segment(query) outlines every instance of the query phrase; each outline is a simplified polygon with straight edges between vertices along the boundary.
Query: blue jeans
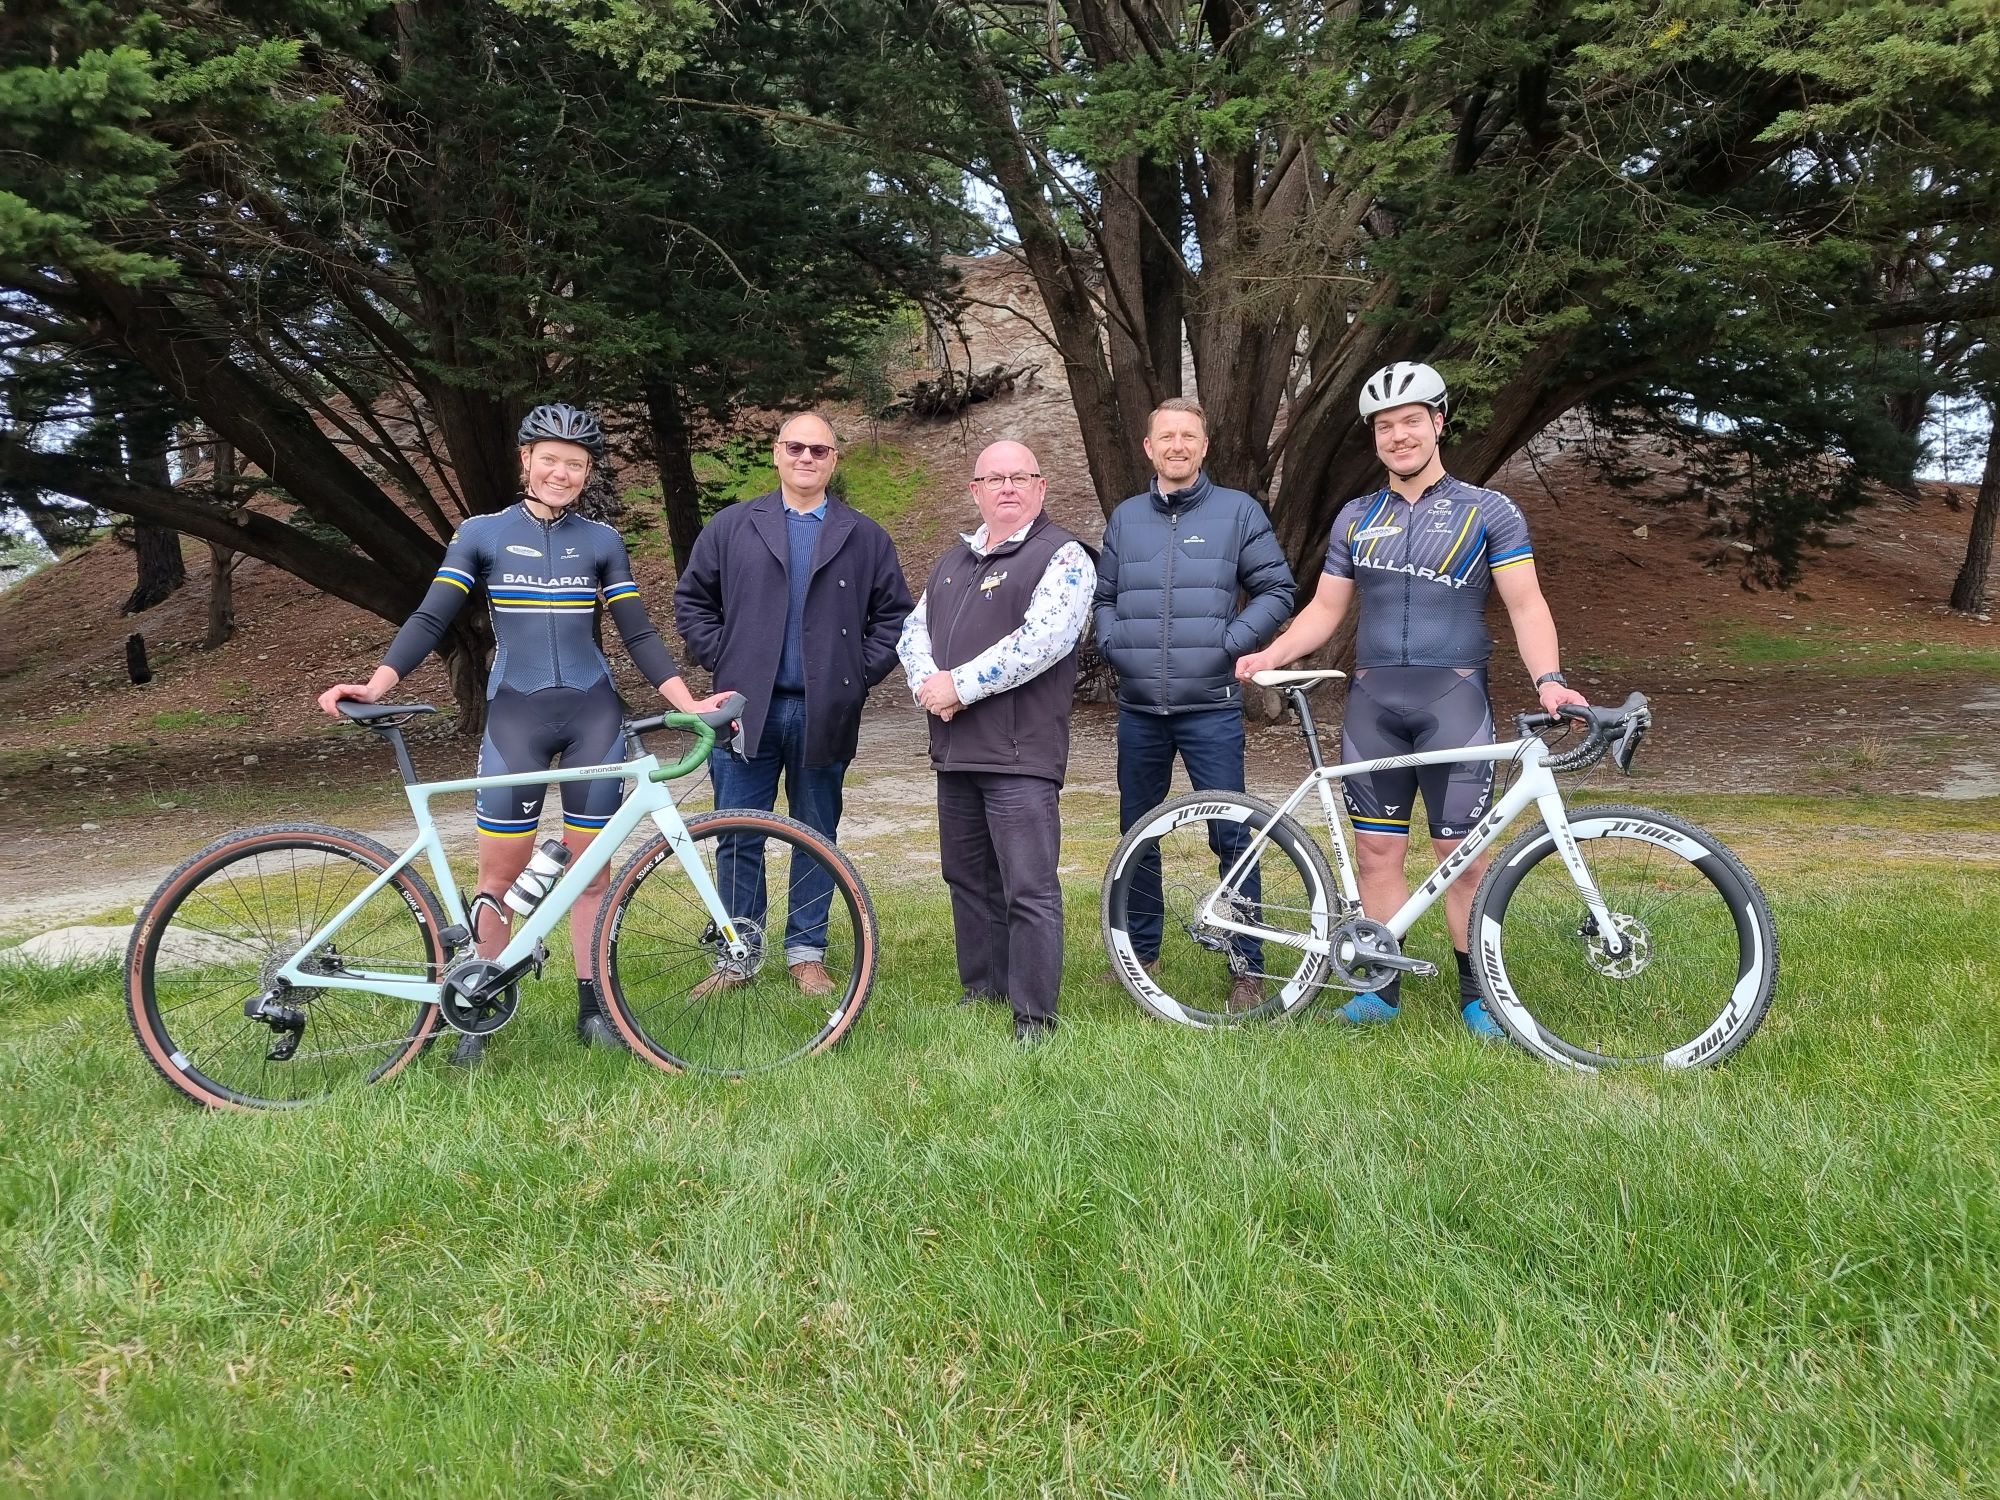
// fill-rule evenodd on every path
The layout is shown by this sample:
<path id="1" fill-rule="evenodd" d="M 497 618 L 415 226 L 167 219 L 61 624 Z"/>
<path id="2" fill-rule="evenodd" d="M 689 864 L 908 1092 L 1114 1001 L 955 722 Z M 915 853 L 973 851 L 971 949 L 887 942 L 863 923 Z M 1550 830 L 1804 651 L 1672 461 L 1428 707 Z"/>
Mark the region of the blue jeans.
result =
<path id="1" fill-rule="evenodd" d="M 720 745 L 711 755 L 710 767 L 716 807 L 774 811 L 780 772 L 784 775 L 789 815 L 834 841 L 841 813 L 845 761 L 815 768 L 805 763 L 805 700 L 798 695 L 774 694 L 756 755 L 745 758 Z M 792 865 L 785 936 L 785 960 L 788 965 L 824 959 L 832 879 L 825 866 L 795 856 Z M 733 834 L 719 840 L 716 862 L 719 893 L 732 916 L 746 919 L 762 930 L 768 906 L 763 837 Z"/>
<path id="2" fill-rule="evenodd" d="M 1166 715 L 1121 710 L 1116 731 L 1121 834 L 1169 796 L 1175 753 L 1179 753 L 1194 791 L 1244 791 L 1245 730 L 1241 709 L 1234 707 Z M 1156 849 L 1143 857 L 1134 874 L 1128 909 L 1128 930 L 1140 959 L 1150 962 L 1159 956 L 1162 933 L 1161 869 Z M 1216 856 L 1218 876 L 1226 874 L 1254 833 L 1244 825 L 1209 823 L 1209 845 Z M 1252 972 L 1262 971 L 1262 942 L 1236 936 L 1231 947 Z M 1254 864 L 1240 885 L 1241 894 L 1253 905 L 1261 897 L 1261 878 Z"/>

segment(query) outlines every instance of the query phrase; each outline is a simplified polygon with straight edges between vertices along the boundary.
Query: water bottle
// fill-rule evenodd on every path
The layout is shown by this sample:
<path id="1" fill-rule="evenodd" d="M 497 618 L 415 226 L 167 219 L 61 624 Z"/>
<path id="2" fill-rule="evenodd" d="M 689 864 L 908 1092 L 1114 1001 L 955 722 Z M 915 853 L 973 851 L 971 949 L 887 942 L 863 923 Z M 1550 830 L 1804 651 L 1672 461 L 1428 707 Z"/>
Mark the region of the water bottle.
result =
<path id="1" fill-rule="evenodd" d="M 532 912 L 562 875 L 571 857 L 571 851 L 561 840 L 551 838 L 544 841 L 506 893 L 505 904 L 524 917 Z"/>

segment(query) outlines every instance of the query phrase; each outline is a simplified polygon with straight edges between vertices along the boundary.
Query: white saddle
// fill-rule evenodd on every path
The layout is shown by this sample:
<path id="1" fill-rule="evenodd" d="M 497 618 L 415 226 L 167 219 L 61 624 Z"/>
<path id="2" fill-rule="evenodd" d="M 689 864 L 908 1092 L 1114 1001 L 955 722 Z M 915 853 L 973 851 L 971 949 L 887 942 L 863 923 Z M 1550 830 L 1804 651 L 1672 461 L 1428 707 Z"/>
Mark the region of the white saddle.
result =
<path id="1" fill-rule="evenodd" d="M 1312 670 L 1262 670 L 1252 674 L 1251 681 L 1259 686 L 1273 688 L 1316 683 L 1345 678 L 1347 674 L 1343 671 L 1334 669 Z"/>

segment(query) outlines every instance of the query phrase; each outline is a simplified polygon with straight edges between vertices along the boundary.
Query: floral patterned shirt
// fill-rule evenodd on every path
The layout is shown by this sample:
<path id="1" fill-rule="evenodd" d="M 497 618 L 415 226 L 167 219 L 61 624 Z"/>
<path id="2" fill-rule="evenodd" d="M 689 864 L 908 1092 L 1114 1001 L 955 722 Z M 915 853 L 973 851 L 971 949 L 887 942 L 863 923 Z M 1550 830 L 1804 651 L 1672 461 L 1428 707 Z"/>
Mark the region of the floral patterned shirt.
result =
<path id="1" fill-rule="evenodd" d="M 967 705 L 1022 685 L 1060 661 L 1076 644 L 1089 617 L 1097 572 L 1085 548 L 1074 540 L 1058 548 L 1031 594 L 1021 626 L 950 673 L 960 702 Z M 897 649 L 913 698 L 924 680 L 940 669 L 933 658 L 925 592 L 904 624 Z M 990 550 L 984 524 L 962 539 L 982 559 Z M 1025 526 L 1000 545 L 1020 540 L 1030 528 Z"/>

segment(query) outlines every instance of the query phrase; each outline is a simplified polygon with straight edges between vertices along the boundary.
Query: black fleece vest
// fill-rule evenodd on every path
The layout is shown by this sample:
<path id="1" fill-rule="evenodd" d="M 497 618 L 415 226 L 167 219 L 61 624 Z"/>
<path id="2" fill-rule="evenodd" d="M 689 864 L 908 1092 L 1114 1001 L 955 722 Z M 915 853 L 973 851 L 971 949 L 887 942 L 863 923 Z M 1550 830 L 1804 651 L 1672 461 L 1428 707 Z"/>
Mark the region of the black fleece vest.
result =
<path id="1" fill-rule="evenodd" d="M 1069 730 L 1078 656 L 1074 645 L 1059 661 L 1026 683 L 961 708 L 949 722 L 929 715 L 931 761 L 936 771 L 1023 774 L 1063 782 L 1069 751 Z M 965 664 L 1021 626 L 1032 594 L 1058 549 L 1078 539 L 1043 515 L 1019 541 L 1004 544 L 980 559 L 963 541 L 942 557 L 929 582 L 927 612 L 934 661 L 945 671 Z"/>

